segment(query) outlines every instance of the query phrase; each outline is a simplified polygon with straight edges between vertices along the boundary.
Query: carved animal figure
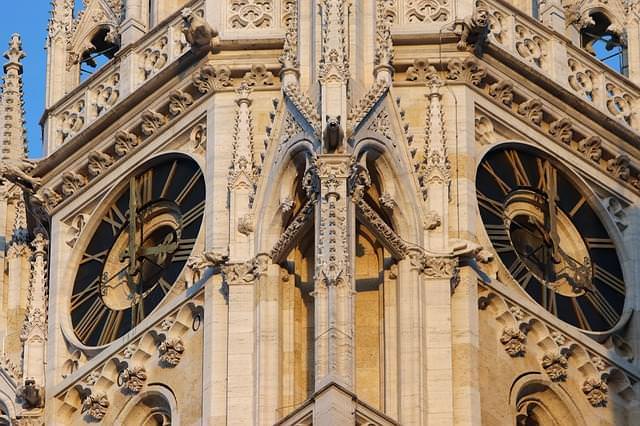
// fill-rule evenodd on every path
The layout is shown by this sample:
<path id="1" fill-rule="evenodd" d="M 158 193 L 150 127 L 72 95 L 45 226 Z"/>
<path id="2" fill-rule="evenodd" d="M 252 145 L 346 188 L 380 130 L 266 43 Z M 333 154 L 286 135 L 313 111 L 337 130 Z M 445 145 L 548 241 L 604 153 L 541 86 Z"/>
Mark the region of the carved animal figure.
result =
<path id="1" fill-rule="evenodd" d="M 192 257 L 187 260 L 186 283 L 189 287 L 190 286 L 196 283 L 200 280 L 205 269 L 222 265 L 228 260 L 228 256 L 217 252 L 209 251 L 210 252 L 205 252 L 200 255 Z"/>
<path id="2" fill-rule="evenodd" d="M 185 8 L 182 10 L 183 26 L 183 32 L 187 41 L 194 49 L 207 48 L 212 50 L 218 46 L 218 31 L 211 27 L 203 18 L 199 16 L 190 8 Z"/>
<path id="3" fill-rule="evenodd" d="M 482 7 L 476 7 L 471 16 L 469 16 L 464 19 L 460 33 L 460 40 L 457 45 L 458 49 L 465 50 L 471 45 L 475 47 L 474 51 L 477 56 L 482 56 L 484 46 L 487 40 L 489 32 L 489 14 L 488 10 Z"/>
<path id="4" fill-rule="evenodd" d="M 341 116 L 334 117 L 326 116 L 326 125 L 323 136 L 324 146 L 327 153 L 333 153 L 340 150 L 344 136 L 344 133 L 341 126 Z"/>
<path id="5" fill-rule="evenodd" d="M 19 186 L 26 191 L 31 192 L 37 191 L 41 185 L 41 179 L 30 176 L 36 166 L 36 163 L 27 159 L 23 159 L 16 161 L 4 160 L 0 166 L 0 182 L 5 179 Z"/>

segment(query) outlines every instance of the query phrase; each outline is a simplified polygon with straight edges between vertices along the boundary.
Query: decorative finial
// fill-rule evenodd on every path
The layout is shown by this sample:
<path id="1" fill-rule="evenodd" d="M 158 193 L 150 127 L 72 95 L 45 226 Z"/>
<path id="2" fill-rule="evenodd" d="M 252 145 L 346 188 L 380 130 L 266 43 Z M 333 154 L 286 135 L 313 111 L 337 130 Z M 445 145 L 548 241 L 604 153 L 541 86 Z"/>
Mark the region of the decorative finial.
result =
<path id="1" fill-rule="evenodd" d="M 7 67 L 8 66 L 14 64 L 22 67 L 21 61 L 26 55 L 22 48 L 22 42 L 21 37 L 18 33 L 14 33 L 11 37 L 9 44 L 9 49 L 4 53 L 4 57 L 9 61 L 5 65 L 5 72 Z"/>

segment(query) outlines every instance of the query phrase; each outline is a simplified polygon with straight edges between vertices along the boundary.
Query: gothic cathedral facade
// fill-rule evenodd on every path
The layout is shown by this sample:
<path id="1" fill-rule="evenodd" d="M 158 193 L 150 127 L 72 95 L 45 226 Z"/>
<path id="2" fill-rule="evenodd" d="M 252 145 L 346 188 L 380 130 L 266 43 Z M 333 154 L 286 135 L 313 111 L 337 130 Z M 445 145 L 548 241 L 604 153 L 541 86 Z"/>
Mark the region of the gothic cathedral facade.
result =
<path id="1" fill-rule="evenodd" d="M 42 119 L 44 157 L 27 159 L 24 125 L 21 38 L 14 34 L 6 51 L 0 106 L 0 425 L 507 425 L 530 426 L 634 425 L 640 423 L 640 268 L 640 0 L 52 0 L 47 42 L 46 104 Z"/>

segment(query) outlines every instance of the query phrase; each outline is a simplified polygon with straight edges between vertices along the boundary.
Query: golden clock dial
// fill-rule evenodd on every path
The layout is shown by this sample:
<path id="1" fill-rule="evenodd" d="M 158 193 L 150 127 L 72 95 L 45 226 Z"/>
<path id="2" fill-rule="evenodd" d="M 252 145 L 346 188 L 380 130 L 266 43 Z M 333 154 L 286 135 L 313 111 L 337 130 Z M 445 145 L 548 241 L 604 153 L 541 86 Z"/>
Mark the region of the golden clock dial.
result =
<path id="1" fill-rule="evenodd" d="M 105 210 L 85 248 L 77 270 L 70 302 L 71 321 L 77 338 L 88 346 L 100 346 L 105 345 L 126 333 L 147 317 L 171 290 L 191 254 L 202 223 L 205 205 L 205 183 L 201 169 L 194 161 L 183 157 L 155 161 L 142 172 L 130 177 L 126 186 Z"/>
<path id="2" fill-rule="evenodd" d="M 492 150 L 483 159 L 478 169 L 476 183 L 480 214 L 488 235 L 500 259 L 513 279 L 541 306 L 562 320 L 584 330 L 596 332 L 609 331 L 617 325 L 623 312 L 626 292 L 622 269 L 614 243 L 591 203 L 592 197 L 579 189 L 571 175 L 559 168 L 559 164 L 542 153 L 527 147 L 510 146 Z"/>

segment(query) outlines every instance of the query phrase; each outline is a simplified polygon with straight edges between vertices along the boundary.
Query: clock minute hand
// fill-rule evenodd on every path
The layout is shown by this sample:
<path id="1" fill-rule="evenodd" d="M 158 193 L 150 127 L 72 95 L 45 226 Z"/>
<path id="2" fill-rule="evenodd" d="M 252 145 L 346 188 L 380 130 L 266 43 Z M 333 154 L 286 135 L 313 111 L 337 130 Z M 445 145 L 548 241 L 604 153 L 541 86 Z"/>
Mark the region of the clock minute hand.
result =
<path id="1" fill-rule="evenodd" d="M 557 174 L 556 170 L 548 162 L 545 170 L 546 178 L 545 176 L 546 185 L 544 186 L 547 197 L 547 205 L 548 209 L 547 214 L 547 219 L 545 224 L 552 243 L 552 253 L 551 253 L 554 263 L 560 263 L 559 248 L 559 237 L 557 229 Z"/>

